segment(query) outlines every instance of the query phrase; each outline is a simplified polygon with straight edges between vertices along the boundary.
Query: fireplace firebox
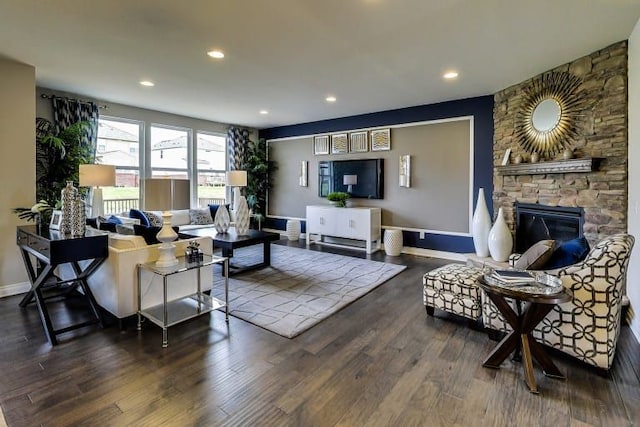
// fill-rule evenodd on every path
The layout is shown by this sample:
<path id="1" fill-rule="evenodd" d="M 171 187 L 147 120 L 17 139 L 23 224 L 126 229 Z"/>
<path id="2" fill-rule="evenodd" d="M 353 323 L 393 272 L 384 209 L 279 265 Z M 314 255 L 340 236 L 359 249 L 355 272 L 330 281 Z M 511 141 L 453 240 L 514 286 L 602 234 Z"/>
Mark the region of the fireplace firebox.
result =
<path id="1" fill-rule="evenodd" d="M 538 241 L 548 239 L 556 240 L 557 244 L 583 236 L 584 216 L 584 208 L 572 207 L 550 206 L 538 204 L 529 204 L 516 202 L 516 240 L 515 247 L 517 253 L 522 253 Z"/>

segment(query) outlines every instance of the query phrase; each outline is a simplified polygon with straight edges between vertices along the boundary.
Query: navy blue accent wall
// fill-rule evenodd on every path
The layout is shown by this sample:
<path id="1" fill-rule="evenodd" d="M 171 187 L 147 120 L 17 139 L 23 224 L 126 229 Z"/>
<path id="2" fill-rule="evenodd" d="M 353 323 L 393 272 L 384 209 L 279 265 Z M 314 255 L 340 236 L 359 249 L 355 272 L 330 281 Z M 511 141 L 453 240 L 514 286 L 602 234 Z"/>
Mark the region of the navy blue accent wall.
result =
<path id="1" fill-rule="evenodd" d="M 485 188 L 486 203 L 492 213 L 493 171 L 493 95 L 478 97 L 366 114 L 259 130 L 259 138 L 272 139 L 318 134 L 364 128 L 380 127 L 465 116 L 474 116 L 474 174 L 473 178 L 474 196 L 473 206 L 475 207 L 479 187 Z M 434 234 L 426 234 L 424 239 L 419 239 L 419 233 L 403 231 L 405 246 L 451 252 L 474 252 L 472 237 Z M 278 229 L 284 229 L 285 221 L 274 220 L 266 222 Z"/>

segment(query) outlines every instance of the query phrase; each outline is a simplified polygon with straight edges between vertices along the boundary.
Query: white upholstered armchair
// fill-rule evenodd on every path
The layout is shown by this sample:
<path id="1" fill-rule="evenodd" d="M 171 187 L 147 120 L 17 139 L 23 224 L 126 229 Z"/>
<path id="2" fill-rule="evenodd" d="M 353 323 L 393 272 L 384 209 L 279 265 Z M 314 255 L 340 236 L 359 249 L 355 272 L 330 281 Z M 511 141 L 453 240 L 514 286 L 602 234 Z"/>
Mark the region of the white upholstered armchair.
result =
<path id="1" fill-rule="evenodd" d="M 557 305 L 535 328 L 533 335 L 539 342 L 567 353 L 589 364 L 609 370 L 613 362 L 621 321 L 621 302 L 630 254 L 634 244 L 634 237 L 627 234 L 616 234 L 601 240 L 589 253 L 584 261 L 561 269 L 557 274 L 561 279 L 564 287 L 573 293 L 573 301 Z M 486 328 L 507 332 L 510 328 L 491 301 L 483 293 L 482 298 L 483 321 Z"/>

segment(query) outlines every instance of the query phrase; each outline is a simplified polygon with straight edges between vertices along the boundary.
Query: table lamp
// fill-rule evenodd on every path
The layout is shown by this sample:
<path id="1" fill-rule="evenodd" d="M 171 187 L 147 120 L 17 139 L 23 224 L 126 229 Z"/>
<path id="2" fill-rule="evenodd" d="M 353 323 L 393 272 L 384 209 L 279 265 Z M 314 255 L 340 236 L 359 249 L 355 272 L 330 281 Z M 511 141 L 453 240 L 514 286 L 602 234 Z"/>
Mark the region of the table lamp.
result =
<path id="1" fill-rule="evenodd" d="M 357 185 L 357 175 L 344 175 L 343 178 L 343 185 L 347 185 L 347 193 L 352 193 L 353 189 L 353 185 Z"/>
<path id="2" fill-rule="evenodd" d="M 234 193 L 233 197 L 234 201 L 234 219 L 236 227 L 236 231 L 238 235 L 246 235 L 248 231 L 250 216 L 247 203 L 245 197 L 241 195 L 240 188 L 247 185 L 247 171 L 238 170 L 226 171 L 226 185 L 230 187 L 234 187 Z"/>
<path id="3" fill-rule="evenodd" d="M 104 214 L 103 196 L 101 186 L 114 186 L 116 182 L 115 165 L 89 164 L 81 164 L 79 167 L 79 186 L 92 187 L 92 193 L 91 212 L 90 216 L 94 217 L 103 216 Z"/>
<path id="4" fill-rule="evenodd" d="M 159 255 L 155 264 L 159 267 L 170 267 L 177 264 L 178 260 L 175 254 L 175 246 L 172 242 L 178 238 L 178 234 L 173 229 L 171 224 L 172 218 L 172 214 L 170 210 L 183 209 L 188 209 L 190 205 L 190 185 L 189 180 L 182 179 L 160 178 L 153 178 L 144 180 L 145 196 L 144 201 L 146 210 L 163 210 L 162 216 L 163 222 L 160 230 L 156 235 L 156 239 L 162 243 L 158 248 Z"/>

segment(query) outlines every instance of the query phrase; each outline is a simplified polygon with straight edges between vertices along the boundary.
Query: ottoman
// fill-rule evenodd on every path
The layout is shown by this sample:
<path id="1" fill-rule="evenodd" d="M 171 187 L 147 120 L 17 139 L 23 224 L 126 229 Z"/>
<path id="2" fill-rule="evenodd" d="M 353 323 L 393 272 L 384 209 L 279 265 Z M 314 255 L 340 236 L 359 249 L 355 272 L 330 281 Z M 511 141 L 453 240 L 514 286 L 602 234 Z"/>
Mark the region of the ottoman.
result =
<path id="1" fill-rule="evenodd" d="M 483 273 L 482 268 L 460 264 L 449 264 L 427 272 L 423 277 L 424 292 L 423 299 L 426 310 L 429 315 L 433 316 L 435 308 L 457 315 L 462 316 L 475 322 L 482 317 L 481 302 L 481 289 L 476 285 L 476 281 Z"/>

